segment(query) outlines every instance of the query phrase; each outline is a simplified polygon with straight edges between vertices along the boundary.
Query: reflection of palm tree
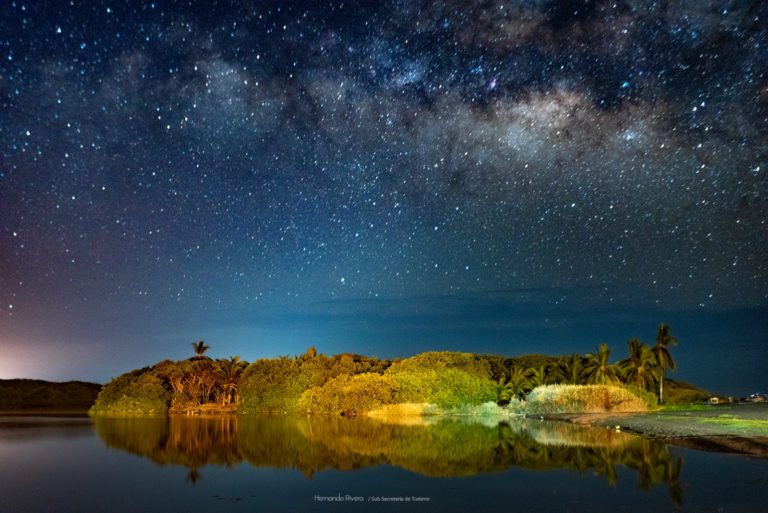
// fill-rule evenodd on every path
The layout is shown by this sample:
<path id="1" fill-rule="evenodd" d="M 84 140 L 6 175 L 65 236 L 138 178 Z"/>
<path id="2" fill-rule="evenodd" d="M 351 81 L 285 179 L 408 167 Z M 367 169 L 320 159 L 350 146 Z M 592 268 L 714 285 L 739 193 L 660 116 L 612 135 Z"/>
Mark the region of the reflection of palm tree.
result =
<path id="1" fill-rule="evenodd" d="M 626 382 L 633 385 L 646 390 L 652 387 L 654 379 L 654 372 L 656 368 L 656 360 L 654 355 L 649 347 L 638 339 L 633 339 L 629 341 L 629 357 L 620 364 L 623 370 Z"/>
<path id="2" fill-rule="evenodd" d="M 656 339 L 656 345 L 651 349 L 655 357 L 658 365 L 659 377 L 659 403 L 663 404 L 663 387 L 664 377 L 667 367 L 674 371 L 676 364 L 669 351 L 668 346 L 677 345 L 677 339 L 671 335 L 669 326 L 662 323 L 659 327 Z"/>
<path id="3" fill-rule="evenodd" d="M 194 485 L 199 481 L 202 477 L 197 468 L 190 468 L 187 475 L 186 480 L 188 482 Z"/>
<path id="4" fill-rule="evenodd" d="M 587 383 L 594 384 L 607 384 L 615 382 L 616 378 L 616 370 L 614 366 L 608 363 L 611 354 L 611 350 L 607 344 L 604 343 L 599 346 L 597 353 L 588 353 L 586 356 L 586 362 L 584 366 L 584 373 Z"/>
<path id="5" fill-rule="evenodd" d="M 683 503 L 683 498 L 685 487 L 679 480 L 683 464 L 683 458 L 678 458 L 674 459 L 670 458 L 666 463 L 664 469 L 664 480 L 668 485 L 669 494 L 672 501 L 676 506 L 681 506 Z"/>
<path id="6" fill-rule="evenodd" d="M 95 426 L 99 435 L 107 445 L 147 457 L 159 465 L 177 465 L 187 470 L 186 479 L 192 486 L 202 479 L 200 469 L 213 465 L 230 467 L 246 461 L 255 467 L 296 468 L 309 477 L 323 469 L 347 470 L 385 464 L 393 464 L 425 475 L 446 477 L 502 470 L 514 466 L 531 470 L 562 469 L 582 473 L 595 472 L 613 486 L 618 480 L 617 468 L 620 464 L 638 474 L 643 489 L 665 483 L 674 504 L 681 504 L 683 488 L 679 481 L 682 463 L 661 442 L 633 437 L 625 433 L 529 420 L 510 421 L 500 424 L 496 430 L 485 426 L 446 421 L 430 426 L 405 426 L 385 423 L 363 417 L 353 420 L 320 416 L 294 418 L 257 416 L 242 418 L 223 416 L 215 419 L 183 416 L 126 423 L 126 419 L 95 418 Z"/>
<path id="7" fill-rule="evenodd" d="M 200 340 L 196 343 L 191 344 L 196 354 L 193 358 L 198 359 L 209 358 L 203 355 L 210 347 L 202 340 Z"/>
<path id="8" fill-rule="evenodd" d="M 615 459 L 614 452 L 609 448 L 602 447 L 598 449 L 595 454 L 596 458 L 595 467 L 595 472 L 599 475 L 604 475 L 610 486 L 615 487 L 618 482 L 618 474 L 615 467 Z"/>
<path id="9" fill-rule="evenodd" d="M 588 471 L 591 466 L 591 464 L 588 452 L 589 448 L 579 447 L 564 447 L 559 459 L 563 464 L 575 469 L 582 474 Z"/>
<path id="10" fill-rule="evenodd" d="M 645 491 L 649 490 L 653 486 L 665 482 L 669 482 L 670 478 L 678 479 L 674 472 L 679 472 L 683 461 L 669 465 L 672 460 L 672 456 L 665 444 L 655 443 L 647 439 L 640 439 L 627 456 L 625 463 L 628 466 L 636 469 L 638 473 L 638 486 Z"/>

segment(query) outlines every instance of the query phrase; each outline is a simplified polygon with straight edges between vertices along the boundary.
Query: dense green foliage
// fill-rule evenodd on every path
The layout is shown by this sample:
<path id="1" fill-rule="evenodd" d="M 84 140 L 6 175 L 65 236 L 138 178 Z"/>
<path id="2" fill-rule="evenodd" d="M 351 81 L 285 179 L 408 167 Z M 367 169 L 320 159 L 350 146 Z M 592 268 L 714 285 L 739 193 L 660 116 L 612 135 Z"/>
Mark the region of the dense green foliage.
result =
<path id="1" fill-rule="evenodd" d="M 167 412 L 171 396 L 171 392 L 164 385 L 160 378 L 154 373 L 152 368 L 147 367 L 124 374 L 110 381 L 102 390 L 90 411 L 91 414 L 109 416 L 132 415 L 161 415 Z"/>
<path id="2" fill-rule="evenodd" d="M 162 361 L 154 366 L 130 372 L 113 379 L 104 387 L 90 412 L 93 415 L 115 416 L 134 415 L 163 415 L 167 413 L 181 413 L 200 410 L 212 411 L 213 407 L 223 412 L 233 412 L 239 402 L 239 389 L 240 377 L 247 364 L 236 357 L 228 359 L 215 360 L 198 355 L 190 359 L 175 362 L 170 360 Z"/>
<path id="3" fill-rule="evenodd" d="M 317 387 L 316 404 L 325 408 L 333 404 L 334 399 L 326 396 L 332 391 L 339 392 L 339 385 L 335 384 L 326 389 L 321 389 L 328 381 L 340 376 L 350 377 L 365 373 L 380 374 L 389 366 L 390 362 L 354 354 L 344 354 L 328 357 L 311 348 L 304 355 L 294 358 L 285 356 L 274 359 L 260 359 L 249 366 L 243 375 L 241 382 L 242 403 L 239 409 L 239 413 L 282 413 L 302 411 L 308 411 L 307 407 L 298 403 L 304 392 Z M 363 411 L 368 408 L 350 404 L 348 397 L 344 402 L 352 409 Z M 341 411 L 336 409 L 332 410 L 317 410 L 311 407 L 310 411 Z"/>
<path id="4" fill-rule="evenodd" d="M 214 360 L 203 354 L 210 348 L 202 341 L 192 344 L 196 355 L 186 361 L 162 361 L 155 366 L 119 376 L 106 386 L 93 409 L 93 414 L 110 415 L 205 412 L 236 413 L 332 413 L 355 414 L 370 411 L 383 406 L 406 403 L 437 406 L 438 411 L 469 411 L 468 406 L 476 406 L 490 401 L 502 405 L 523 401 L 535 388 L 550 385 L 609 385 L 618 389 L 631 389 L 630 395 L 639 397 L 647 404 L 656 404 L 652 396 L 657 390 L 661 398 L 664 370 L 675 367 L 668 348 L 675 342 L 667 326 L 661 324 L 656 347 L 652 348 L 638 339 L 630 340 L 627 358 L 617 363 L 610 363 L 611 350 L 606 343 L 599 345 L 594 353 L 562 356 L 529 355 L 512 358 L 459 352 L 426 352 L 409 358 L 390 361 L 348 353 L 332 356 L 321 355 L 312 347 L 299 357 L 282 356 L 274 359 L 261 359 L 249 364 L 236 357 L 225 360 Z M 698 394 L 671 387 L 667 395 L 673 402 L 686 397 L 700 399 Z M 581 388 L 586 397 L 581 407 L 575 397 L 570 403 L 575 411 L 592 404 L 591 389 Z M 510 406 L 516 412 L 519 406 Z"/>
<path id="5" fill-rule="evenodd" d="M 457 407 L 463 404 L 479 404 L 497 399 L 497 387 L 492 379 L 491 366 L 485 357 L 468 353 L 428 352 L 394 363 L 385 374 L 390 377 L 397 387 L 396 402 L 422 402 L 435 404 L 441 407 L 450 408 Z"/>
<path id="6" fill-rule="evenodd" d="M 49 410 L 78 411 L 85 411 L 93 405 L 102 386 L 98 384 L 77 381 L 63 382 L 62 383 L 28 379 L 10 379 L 8 380 L 0 380 L 0 411 Z"/>
<path id="7" fill-rule="evenodd" d="M 358 412 L 370 411 L 386 404 L 394 404 L 397 389 L 394 381 L 389 377 L 374 373 L 363 373 L 354 375 L 343 374 L 330 379 L 321 387 L 314 386 L 303 392 L 299 400 L 298 406 L 300 410 L 309 413 L 337 413 L 354 414 Z"/>

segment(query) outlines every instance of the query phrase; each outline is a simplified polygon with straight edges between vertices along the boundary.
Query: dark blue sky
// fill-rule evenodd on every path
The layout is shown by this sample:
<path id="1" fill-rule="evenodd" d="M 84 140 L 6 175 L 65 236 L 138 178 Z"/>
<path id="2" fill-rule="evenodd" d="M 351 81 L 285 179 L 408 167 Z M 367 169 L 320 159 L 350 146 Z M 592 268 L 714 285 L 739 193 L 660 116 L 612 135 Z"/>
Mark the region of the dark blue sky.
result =
<path id="1" fill-rule="evenodd" d="M 99 380 L 168 357 L 187 357 L 192 340 L 206 339 L 214 356 L 240 355 L 246 359 L 303 352 L 310 344 L 327 353 L 350 351 L 395 358 L 432 348 L 506 354 L 586 352 L 607 341 L 622 359 L 628 337 L 653 341 L 658 322 L 668 322 L 677 338 L 678 376 L 722 392 L 744 393 L 766 388 L 762 363 L 768 356 L 767 181 L 768 159 L 768 9 L 762 2 L 527 1 L 474 4 L 463 2 L 212 2 L 206 5 L 177 2 L 11 2 L 0 15 L 0 376 Z"/>

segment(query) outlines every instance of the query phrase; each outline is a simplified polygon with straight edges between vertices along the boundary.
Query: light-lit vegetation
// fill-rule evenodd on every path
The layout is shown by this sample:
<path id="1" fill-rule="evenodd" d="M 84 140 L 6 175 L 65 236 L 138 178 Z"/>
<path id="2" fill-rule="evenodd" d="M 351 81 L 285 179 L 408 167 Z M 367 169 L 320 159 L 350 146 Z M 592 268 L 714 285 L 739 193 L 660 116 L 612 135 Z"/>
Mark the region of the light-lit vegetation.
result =
<path id="1" fill-rule="evenodd" d="M 546 385 L 535 388 L 527 397 L 526 412 L 533 414 L 542 414 L 580 412 L 587 413 L 610 412 L 632 412 L 647 411 L 649 402 L 655 402 L 651 394 L 645 400 L 628 388 L 614 385 Z"/>
<path id="2" fill-rule="evenodd" d="M 152 368 L 144 368 L 120 376 L 112 380 L 103 388 L 89 413 L 108 416 L 127 415 L 161 415 L 167 413 L 172 393 L 159 377 L 154 373 Z"/>
<path id="3" fill-rule="evenodd" d="M 250 364 L 237 358 L 215 360 L 204 354 L 211 348 L 202 341 L 192 344 L 195 355 L 184 361 L 163 361 L 154 366 L 120 376 L 111 381 L 100 395 L 92 411 L 96 415 L 121 415 L 210 412 L 252 414 L 258 413 L 281 414 L 293 413 L 358 415 L 371 411 L 393 411 L 392 404 L 429 404 L 421 411 L 426 414 L 473 414 L 479 405 L 492 402 L 506 408 L 506 413 L 523 413 L 545 411 L 636 411 L 655 405 L 654 394 L 662 395 L 664 371 L 675 366 L 668 349 L 675 341 L 666 325 L 661 324 L 654 349 L 638 339 L 629 340 L 627 358 L 615 363 L 610 362 L 612 352 L 608 344 L 601 344 L 595 352 L 583 356 L 576 353 L 562 357 L 531 355 L 508 357 L 457 352 L 428 352 L 392 361 L 355 354 L 325 356 L 312 347 L 302 356 L 258 360 Z M 668 380 L 667 397 L 671 402 L 684 398 L 701 399 L 699 393 Z M 552 388 L 548 385 L 600 385 L 604 388 L 580 386 Z"/>

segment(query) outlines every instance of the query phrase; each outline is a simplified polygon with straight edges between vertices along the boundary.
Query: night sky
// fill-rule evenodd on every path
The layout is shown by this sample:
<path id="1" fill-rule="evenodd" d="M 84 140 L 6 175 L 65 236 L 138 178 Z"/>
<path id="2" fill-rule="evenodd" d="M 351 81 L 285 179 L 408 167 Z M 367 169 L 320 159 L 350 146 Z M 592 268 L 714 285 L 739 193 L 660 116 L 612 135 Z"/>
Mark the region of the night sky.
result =
<path id="1" fill-rule="evenodd" d="M 114 375 L 167 358 L 191 357 L 191 342 L 204 338 L 213 357 L 238 355 L 247 360 L 302 352 L 313 344 L 323 353 L 354 352 L 390 358 L 438 348 L 509 355 L 586 353 L 605 341 L 614 348 L 614 361 L 625 357 L 629 337 L 653 343 L 658 322 L 667 322 L 681 343 L 672 350 L 681 368 L 674 376 L 723 393 L 744 394 L 767 389 L 768 336 L 768 3 L 760 1 L 549 0 L 397 2 L 194 2 L 4 1 L 0 10 L 0 376 L 106 381 Z"/>

